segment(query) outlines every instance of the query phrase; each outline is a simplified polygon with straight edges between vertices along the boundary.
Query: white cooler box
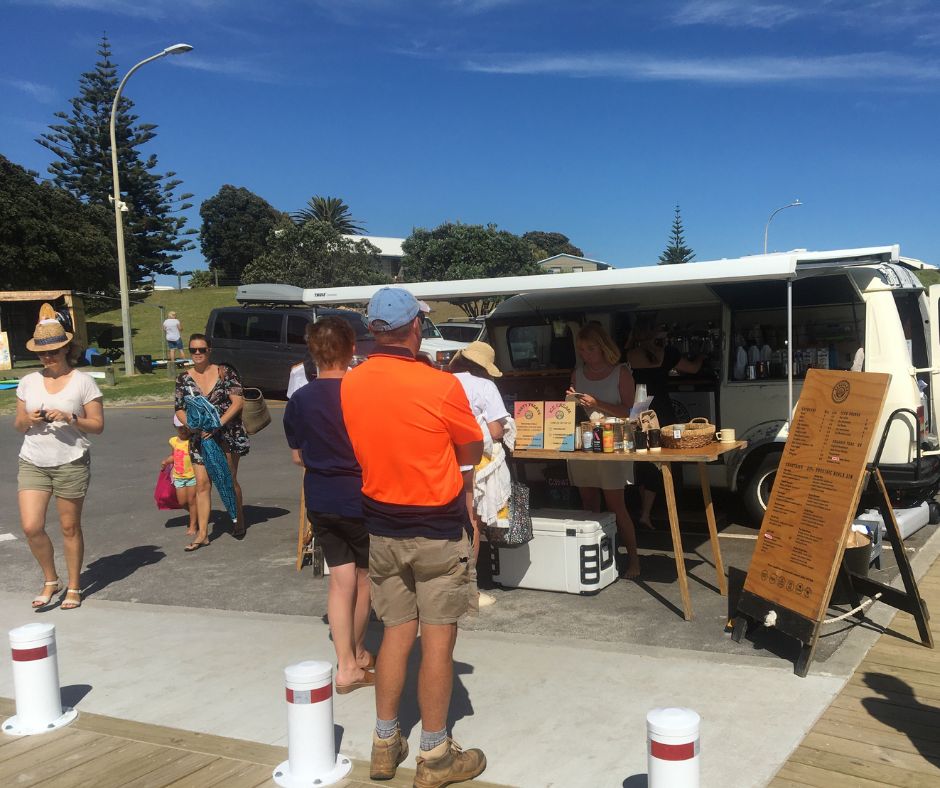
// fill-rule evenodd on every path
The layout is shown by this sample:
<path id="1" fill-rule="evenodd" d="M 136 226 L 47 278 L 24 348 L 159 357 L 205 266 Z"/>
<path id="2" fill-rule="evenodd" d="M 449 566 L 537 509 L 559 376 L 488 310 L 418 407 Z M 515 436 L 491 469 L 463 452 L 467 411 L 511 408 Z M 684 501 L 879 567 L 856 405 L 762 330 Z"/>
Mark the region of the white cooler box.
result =
<path id="1" fill-rule="evenodd" d="M 534 538 L 523 546 L 491 549 L 492 580 L 501 586 L 564 592 L 591 596 L 616 581 L 618 576 L 615 559 L 616 521 L 613 513 L 593 513 L 585 511 L 553 509 L 531 510 Z"/>

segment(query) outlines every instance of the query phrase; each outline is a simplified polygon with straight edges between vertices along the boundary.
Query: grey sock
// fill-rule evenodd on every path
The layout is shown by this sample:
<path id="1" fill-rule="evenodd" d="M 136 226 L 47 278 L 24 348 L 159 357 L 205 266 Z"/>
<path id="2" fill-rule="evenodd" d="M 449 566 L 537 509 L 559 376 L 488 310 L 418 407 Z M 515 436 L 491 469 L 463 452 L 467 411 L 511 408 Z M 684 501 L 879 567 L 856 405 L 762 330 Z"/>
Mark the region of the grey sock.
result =
<path id="1" fill-rule="evenodd" d="M 386 739 L 393 737 L 398 729 L 398 718 L 396 717 L 391 720 L 385 720 L 377 719 L 375 730 L 376 734 L 379 738 Z"/>
<path id="2" fill-rule="evenodd" d="M 426 752 L 431 750 L 441 744 L 446 740 L 447 736 L 446 728 L 439 731 L 433 732 L 426 731 L 422 727 L 420 743 L 420 749 Z"/>

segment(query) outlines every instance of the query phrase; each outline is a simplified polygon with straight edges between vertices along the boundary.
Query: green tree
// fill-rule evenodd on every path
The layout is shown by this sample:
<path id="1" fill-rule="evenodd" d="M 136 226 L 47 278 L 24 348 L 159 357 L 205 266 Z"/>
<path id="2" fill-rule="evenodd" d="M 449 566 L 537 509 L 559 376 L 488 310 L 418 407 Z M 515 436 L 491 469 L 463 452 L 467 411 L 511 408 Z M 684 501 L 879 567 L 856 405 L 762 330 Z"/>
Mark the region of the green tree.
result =
<path id="1" fill-rule="evenodd" d="M 124 202 L 129 206 L 125 218 L 125 243 L 130 281 L 135 284 L 155 274 L 167 274 L 183 252 L 194 247 L 189 237 L 196 231 L 185 229 L 186 218 L 178 213 L 190 208 L 191 194 L 175 194 L 181 182 L 173 172 L 157 173 L 157 155 L 143 155 L 139 149 L 156 136 L 154 124 L 140 123 L 132 111 L 134 102 L 122 95 L 116 118 L 116 135 L 118 146 L 118 164 Z M 93 71 L 82 73 L 79 82 L 79 95 L 70 100 L 71 111 L 54 113 L 61 122 L 52 124 L 36 141 L 58 157 L 48 168 L 54 183 L 86 203 L 108 207 L 112 189 L 112 176 L 109 125 L 112 104 L 119 82 L 109 42 L 105 35 L 98 48 L 99 59 Z"/>
<path id="2" fill-rule="evenodd" d="M 245 188 L 225 184 L 217 194 L 203 202 L 200 208 L 202 223 L 200 235 L 201 250 L 210 268 L 218 270 L 224 279 L 239 281 L 245 266 L 265 251 L 267 238 L 275 227 L 288 221 L 286 215 L 278 211 L 262 198 Z"/>
<path id="3" fill-rule="evenodd" d="M 683 227 L 678 203 L 675 208 L 675 214 L 669 244 L 659 258 L 659 265 L 680 264 L 687 263 L 693 260 L 695 256 L 693 250 L 685 245 L 685 240 L 683 234 Z"/>
<path id="4" fill-rule="evenodd" d="M 313 196 L 308 202 L 305 208 L 292 214 L 292 218 L 296 224 L 304 224 L 311 221 L 319 221 L 324 222 L 332 227 L 342 234 L 361 234 L 365 232 L 365 227 L 360 221 L 351 215 L 349 207 L 341 198 L 333 197 Z"/>
<path id="5" fill-rule="evenodd" d="M 73 289 L 97 291 L 115 287 L 117 280 L 114 244 L 112 236 L 113 217 L 104 207 L 85 205 L 66 191 L 48 183 L 37 183 L 35 175 L 0 155 L 0 290 Z"/>
<path id="6" fill-rule="evenodd" d="M 268 283 L 287 284 L 302 287 L 337 287 L 387 283 L 388 279 L 380 268 L 377 247 L 364 240 L 354 241 L 324 222 L 313 221 L 300 225 L 290 225 L 274 230 L 269 239 L 266 251 L 245 267 L 242 276 L 242 283 Z"/>
<path id="7" fill-rule="evenodd" d="M 439 281 L 537 274 L 542 273 L 529 243 L 522 238 L 507 231 L 498 230 L 495 224 L 473 225 L 445 223 L 433 230 L 418 228 L 403 242 L 402 276 L 405 281 Z M 482 298 L 471 302 L 457 304 L 468 316 L 473 317 L 488 313 L 498 302 L 499 298 Z"/>
<path id="8" fill-rule="evenodd" d="M 204 270 L 198 270 L 193 272 L 189 280 L 188 284 L 190 288 L 205 288 L 215 286 L 215 278 L 212 271 Z"/>
<path id="9" fill-rule="evenodd" d="M 583 251 L 571 243 L 569 237 L 559 232 L 530 231 L 523 234 L 522 238 L 532 244 L 536 249 L 535 255 L 540 260 L 560 254 L 567 254 L 580 257 L 584 256 Z"/>

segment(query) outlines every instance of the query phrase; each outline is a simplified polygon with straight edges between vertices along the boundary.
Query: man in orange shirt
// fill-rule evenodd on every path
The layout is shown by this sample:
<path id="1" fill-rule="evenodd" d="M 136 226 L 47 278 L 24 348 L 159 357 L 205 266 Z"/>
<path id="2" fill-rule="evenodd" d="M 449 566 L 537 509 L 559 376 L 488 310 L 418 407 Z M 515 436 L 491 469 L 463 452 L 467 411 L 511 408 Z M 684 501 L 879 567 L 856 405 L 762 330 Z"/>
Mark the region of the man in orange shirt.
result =
<path id="1" fill-rule="evenodd" d="M 478 749 L 463 751 L 447 736 L 446 724 L 452 688 L 453 657 L 458 617 L 475 608 L 476 596 L 469 531 L 460 465 L 474 465 L 482 458 L 482 431 L 472 415 L 460 381 L 453 375 L 433 368 L 418 356 L 422 336 L 421 323 L 427 307 L 402 288 L 383 287 L 369 302 L 368 319 L 378 347 L 367 360 L 344 376 L 341 391 L 343 418 L 363 475 L 363 517 L 370 536 L 370 573 L 375 611 L 386 627 L 376 664 L 377 723 L 373 739 L 371 778 L 391 779 L 409 751 L 398 726 L 398 710 L 406 676 L 407 660 L 421 626 L 422 658 L 418 679 L 418 700 L 422 721 L 421 745 L 414 786 L 432 788 L 473 779 L 485 769 L 485 755 Z"/>

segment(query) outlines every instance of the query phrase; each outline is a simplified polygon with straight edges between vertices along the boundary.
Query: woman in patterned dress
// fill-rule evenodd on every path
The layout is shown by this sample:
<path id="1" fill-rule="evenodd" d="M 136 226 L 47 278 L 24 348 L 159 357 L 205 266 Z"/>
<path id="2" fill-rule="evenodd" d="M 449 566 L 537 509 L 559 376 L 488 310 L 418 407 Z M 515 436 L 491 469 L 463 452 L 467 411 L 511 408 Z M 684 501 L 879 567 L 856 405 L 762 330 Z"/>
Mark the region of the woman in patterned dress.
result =
<path id="1" fill-rule="evenodd" d="M 249 440 L 240 417 L 244 402 L 242 386 L 236 371 L 228 365 L 210 363 L 211 345 L 205 334 L 192 334 L 189 340 L 189 349 L 193 367 L 179 375 L 176 382 L 175 407 L 177 417 L 186 425 L 185 395 L 204 395 L 218 411 L 222 427 L 214 432 L 193 432 L 190 442 L 190 453 L 196 477 L 196 498 L 198 522 L 198 531 L 194 541 L 184 549 L 191 552 L 209 544 L 208 523 L 211 506 L 211 482 L 200 451 L 202 441 L 208 438 L 215 439 L 225 455 L 232 478 L 237 504 L 237 516 L 232 535 L 237 539 L 243 538 L 246 531 L 242 501 L 242 493 L 237 477 L 239 459 L 249 452 Z"/>

